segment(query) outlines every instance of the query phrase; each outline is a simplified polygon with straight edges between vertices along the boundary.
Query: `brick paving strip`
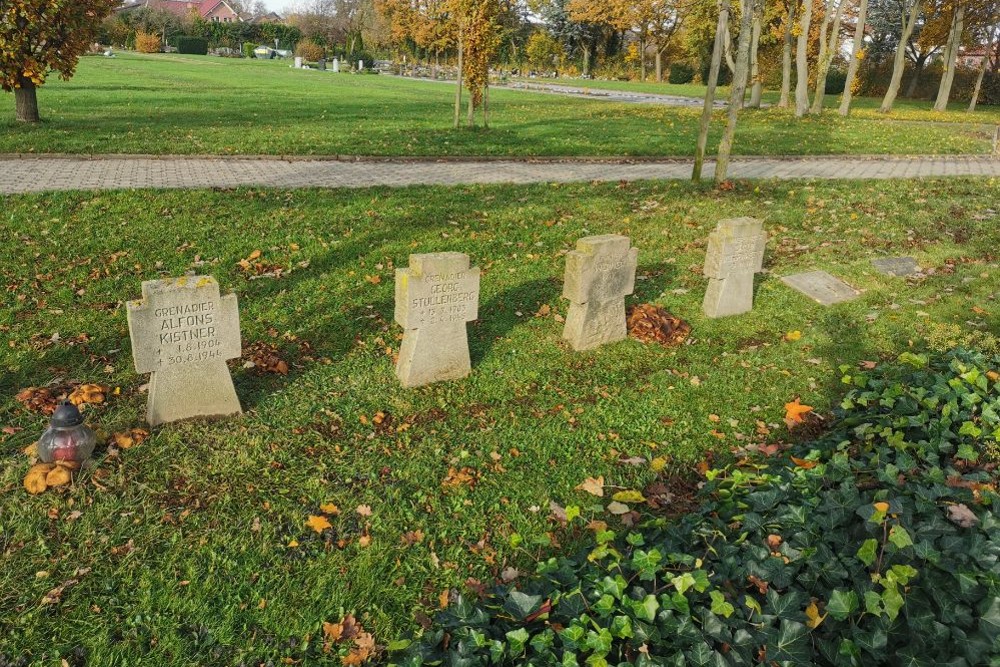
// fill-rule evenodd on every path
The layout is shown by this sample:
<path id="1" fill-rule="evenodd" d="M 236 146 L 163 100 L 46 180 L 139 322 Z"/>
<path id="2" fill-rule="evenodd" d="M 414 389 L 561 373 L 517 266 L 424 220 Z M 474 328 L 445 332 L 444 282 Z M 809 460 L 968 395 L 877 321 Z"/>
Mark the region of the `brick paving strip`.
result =
<path id="1" fill-rule="evenodd" d="M 0 194 L 74 190 L 99 190 L 157 188 L 228 188 L 251 186 L 286 188 L 309 187 L 347 187 L 513 183 L 666 180 L 688 180 L 691 172 L 691 160 L 621 159 L 423 159 L 190 156 L 0 156 Z M 1000 156 L 962 155 L 958 156 L 895 157 L 886 156 L 740 157 L 731 162 L 730 179 L 885 179 L 966 176 L 1000 177 Z M 714 170 L 714 162 L 706 162 L 704 173 L 710 181 Z"/>

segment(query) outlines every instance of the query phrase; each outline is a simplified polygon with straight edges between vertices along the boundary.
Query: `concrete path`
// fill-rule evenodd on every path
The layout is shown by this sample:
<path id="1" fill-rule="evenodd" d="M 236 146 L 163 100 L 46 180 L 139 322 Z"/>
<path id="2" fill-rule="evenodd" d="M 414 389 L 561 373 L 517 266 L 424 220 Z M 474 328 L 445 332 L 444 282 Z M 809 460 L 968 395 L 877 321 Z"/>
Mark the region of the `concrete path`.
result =
<path id="1" fill-rule="evenodd" d="M 275 158 L 106 156 L 94 157 L 43 156 L 0 156 L 0 194 L 72 190 L 160 188 L 231 188 L 240 186 L 297 187 L 347 187 L 511 183 L 690 179 L 691 160 L 378 160 Z M 987 156 L 951 156 L 947 157 L 894 157 L 736 158 L 731 162 L 730 179 L 888 179 L 957 176 L 1000 177 L 1000 158 Z M 714 162 L 707 162 L 703 173 L 710 181 L 714 172 Z"/>

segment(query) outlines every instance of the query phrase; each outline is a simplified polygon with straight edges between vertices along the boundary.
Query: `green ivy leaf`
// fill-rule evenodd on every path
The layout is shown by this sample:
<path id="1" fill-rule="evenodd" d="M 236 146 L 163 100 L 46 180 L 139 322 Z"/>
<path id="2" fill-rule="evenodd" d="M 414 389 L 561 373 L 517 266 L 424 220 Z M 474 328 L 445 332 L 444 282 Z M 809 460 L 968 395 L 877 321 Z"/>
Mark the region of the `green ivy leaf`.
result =
<path id="1" fill-rule="evenodd" d="M 877 556 L 878 542 L 875 538 L 866 539 L 858 550 L 856 555 L 865 565 L 870 567 L 875 561 Z"/>
<path id="2" fill-rule="evenodd" d="M 582 627 L 578 625 L 571 625 L 559 632 L 559 637 L 564 647 L 571 649 L 575 649 L 581 647 L 587 631 Z"/>
<path id="3" fill-rule="evenodd" d="M 509 595 L 503 606 L 505 610 L 509 613 L 517 620 L 523 620 L 540 608 L 544 600 L 543 595 L 529 595 L 517 590 L 512 590 Z"/>
<path id="4" fill-rule="evenodd" d="M 912 546 L 913 542 L 908 532 L 901 525 L 895 525 L 890 529 L 888 537 L 889 541 L 899 549 Z"/>
<path id="5" fill-rule="evenodd" d="M 711 608 L 711 612 L 722 616 L 728 618 L 735 612 L 735 608 L 733 605 L 726 601 L 725 596 L 719 591 L 714 590 L 709 593 L 712 601 Z"/>
<path id="6" fill-rule="evenodd" d="M 622 639 L 633 637 L 633 630 L 631 620 L 628 616 L 620 615 L 614 617 L 610 627 L 610 631 L 613 636 Z"/>
<path id="7" fill-rule="evenodd" d="M 518 629 L 506 632 L 507 642 L 511 656 L 520 656 L 524 651 L 530 636 L 528 630 L 524 628 L 518 628 Z"/>
<path id="8" fill-rule="evenodd" d="M 858 608 L 859 603 L 857 593 L 853 590 L 845 592 L 840 590 L 835 589 L 832 593 L 829 601 L 826 606 L 826 611 L 835 619 L 839 621 L 843 621 Z"/>
<path id="9" fill-rule="evenodd" d="M 635 602 L 633 606 L 633 610 L 639 620 L 650 622 L 655 621 L 656 615 L 660 605 L 654 595 L 649 594 L 640 602 Z"/>
<path id="10" fill-rule="evenodd" d="M 810 660 L 809 628 L 803 624 L 782 618 L 778 631 L 772 631 L 772 635 L 767 645 L 767 656 L 769 661 L 782 662 L 786 661 L 796 664 L 808 664 Z"/>
<path id="11" fill-rule="evenodd" d="M 600 628 L 599 631 L 591 630 L 587 632 L 586 645 L 596 656 L 606 656 L 611 650 L 613 639 L 611 632 L 606 628 Z"/>

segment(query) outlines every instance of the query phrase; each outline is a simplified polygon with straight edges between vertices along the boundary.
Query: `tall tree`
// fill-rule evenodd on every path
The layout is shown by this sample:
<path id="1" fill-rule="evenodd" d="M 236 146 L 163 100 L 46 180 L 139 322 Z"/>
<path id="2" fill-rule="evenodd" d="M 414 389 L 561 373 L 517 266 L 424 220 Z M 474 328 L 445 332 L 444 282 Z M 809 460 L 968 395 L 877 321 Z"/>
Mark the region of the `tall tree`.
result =
<path id="1" fill-rule="evenodd" d="M 80 57 L 94 40 L 102 22 L 118 4 L 118 0 L 3 0 L 0 4 L 0 87 L 15 94 L 15 117 L 20 122 L 39 122 L 36 88 L 44 83 L 50 72 L 58 72 L 61 78 L 68 80 L 74 73 Z"/>
<path id="2" fill-rule="evenodd" d="M 778 108 L 788 108 L 791 86 L 791 57 L 793 37 L 793 26 L 795 22 L 798 0 L 786 0 L 788 6 L 783 20 L 782 49 L 782 79 L 778 104 Z"/>
<path id="3" fill-rule="evenodd" d="M 990 37 L 986 45 L 983 60 L 980 67 L 968 109 L 970 113 L 975 111 L 985 75 L 990 66 L 991 59 L 1000 60 L 997 56 L 998 44 L 998 38 L 1000 38 L 1000 26 L 995 26 L 991 32 Z M 1000 8 L 1000 4 L 994 6 Z"/>
<path id="4" fill-rule="evenodd" d="M 801 117 L 807 114 L 809 110 L 808 75 L 808 45 L 812 11 L 812 0 L 803 0 L 796 49 L 796 78 L 795 101 L 795 117 Z"/>
<path id="5" fill-rule="evenodd" d="M 748 108 L 759 108 L 762 100 L 763 82 L 760 72 L 759 61 L 759 50 L 764 18 L 765 4 L 764 0 L 756 0 L 754 4 L 754 9 L 751 30 L 751 39 L 749 48 L 751 93 Z"/>
<path id="6" fill-rule="evenodd" d="M 882 102 L 880 110 L 883 114 L 891 112 L 894 102 L 898 94 L 905 63 L 907 42 L 912 34 L 921 10 L 922 0 L 909 0 L 908 12 L 906 2 L 902 4 L 901 19 L 901 31 L 899 40 L 893 60 L 893 69 L 889 85 Z"/>
<path id="7" fill-rule="evenodd" d="M 965 21 L 966 4 L 962 2 L 953 5 L 949 34 L 944 55 L 944 67 L 933 109 L 937 111 L 945 111 L 949 100 L 961 43 L 962 35 L 964 31 Z"/>
<path id="8" fill-rule="evenodd" d="M 821 113 L 824 105 L 825 91 L 827 77 L 833 57 L 836 55 L 840 42 L 840 28 L 843 11 L 848 0 L 829 0 L 826 6 L 820 34 L 820 49 L 816 71 L 816 91 L 811 110 L 815 114 Z"/>
<path id="9" fill-rule="evenodd" d="M 868 5 L 868 0 L 859 0 L 859 6 L 855 20 L 856 22 L 852 45 L 850 60 L 845 80 L 845 85 L 839 109 L 839 114 L 845 117 L 849 116 L 852 99 L 854 83 L 862 56 Z"/>
<path id="10" fill-rule="evenodd" d="M 718 184 L 726 181 L 730 156 L 739 114 L 744 102 L 748 73 L 750 50 L 752 17 L 754 13 L 754 0 L 742 0 L 741 9 L 741 21 L 734 75 L 730 90 L 730 97 L 727 113 L 727 124 L 718 148 L 716 159 L 715 182 Z"/>
<path id="11" fill-rule="evenodd" d="M 703 107 L 699 123 L 699 133 L 696 146 L 696 151 L 692 174 L 692 180 L 696 182 L 700 181 L 707 144 L 707 139 L 714 108 L 715 91 L 717 86 L 726 36 L 728 32 L 728 21 L 730 9 L 729 0 L 718 0 L 718 17 L 708 76 Z"/>

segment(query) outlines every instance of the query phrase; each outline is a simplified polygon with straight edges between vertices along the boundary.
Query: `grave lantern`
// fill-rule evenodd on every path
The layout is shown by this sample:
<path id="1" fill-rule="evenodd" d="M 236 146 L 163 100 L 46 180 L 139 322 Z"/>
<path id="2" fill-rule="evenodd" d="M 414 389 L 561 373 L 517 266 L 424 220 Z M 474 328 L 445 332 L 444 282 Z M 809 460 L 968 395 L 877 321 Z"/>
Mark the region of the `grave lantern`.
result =
<path id="1" fill-rule="evenodd" d="M 85 424 L 78 408 L 69 401 L 64 401 L 58 407 L 51 418 L 49 426 L 38 441 L 37 450 L 39 459 L 44 463 L 63 461 L 82 462 L 90 458 L 97 442 L 95 432 Z"/>

